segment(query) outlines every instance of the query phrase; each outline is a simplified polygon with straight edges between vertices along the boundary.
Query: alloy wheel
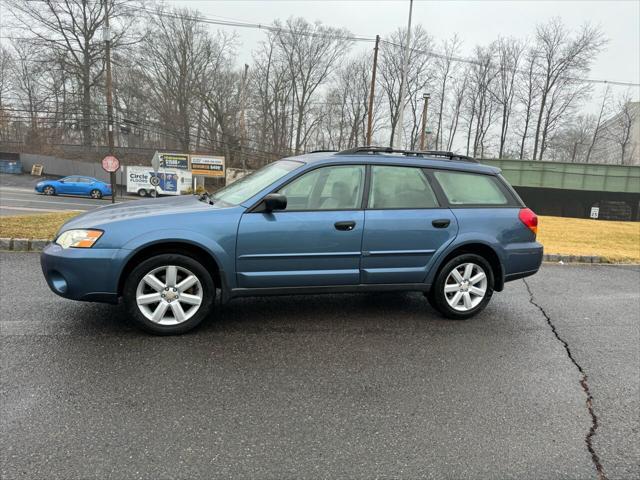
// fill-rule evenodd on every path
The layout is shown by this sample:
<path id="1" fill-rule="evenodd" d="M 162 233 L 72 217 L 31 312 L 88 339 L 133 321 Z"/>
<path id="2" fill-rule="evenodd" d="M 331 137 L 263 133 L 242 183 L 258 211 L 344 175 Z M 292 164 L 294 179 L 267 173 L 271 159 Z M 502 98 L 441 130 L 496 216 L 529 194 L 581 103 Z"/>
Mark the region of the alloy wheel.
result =
<path id="1" fill-rule="evenodd" d="M 482 267 L 474 263 L 465 263 L 455 266 L 447 277 L 444 286 L 444 292 L 446 300 L 450 307 L 457 311 L 464 312 L 470 311 L 478 305 L 482 301 L 486 294 L 487 286 L 487 275 Z"/>
<path id="2" fill-rule="evenodd" d="M 162 325 L 177 325 L 187 321 L 198 311 L 203 300 L 203 289 L 200 280 L 190 271 L 183 267 L 172 265 L 156 268 L 145 275 L 138 284 L 136 292 L 136 302 L 139 310 L 149 321 Z"/>

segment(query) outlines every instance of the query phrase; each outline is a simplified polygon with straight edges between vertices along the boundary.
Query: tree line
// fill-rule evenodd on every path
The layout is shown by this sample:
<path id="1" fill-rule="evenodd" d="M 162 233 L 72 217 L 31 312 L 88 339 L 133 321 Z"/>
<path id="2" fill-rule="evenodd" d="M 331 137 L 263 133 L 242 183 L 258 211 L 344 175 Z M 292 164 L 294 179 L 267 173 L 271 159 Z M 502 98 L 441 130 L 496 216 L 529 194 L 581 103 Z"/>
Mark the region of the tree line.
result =
<path id="1" fill-rule="evenodd" d="M 107 118 L 105 96 L 105 34 L 111 39 L 112 50 L 116 144 L 120 147 L 205 152 L 224 155 L 232 166 L 255 167 L 282 156 L 319 149 L 345 149 L 366 144 L 374 44 L 345 30 L 294 17 L 261 27 L 266 31 L 249 64 L 238 66 L 239 35 L 227 29 L 216 27 L 197 11 L 131 0 L 7 0 L 2 7 L 6 24 L 0 47 L 0 144 L 20 144 L 43 151 L 57 145 L 76 144 L 88 147 L 105 144 Z M 406 29 L 400 28 L 381 37 L 373 112 L 373 145 L 391 145 L 399 128 L 405 149 L 419 149 L 425 93 L 430 93 L 426 126 L 428 150 L 450 150 L 481 158 L 504 158 L 602 163 L 605 148 L 618 164 L 637 163 L 632 131 L 639 113 L 628 89 L 605 86 L 587 80 L 592 63 L 607 44 L 602 31 L 587 24 L 574 31 L 555 18 L 539 25 L 528 38 L 498 38 L 489 44 L 476 46 L 471 57 L 461 57 L 463 43 L 459 35 L 437 40 L 420 24 L 412 28 L 405 98 L 399 97 Z M 111 31 L 104 31 L 105 14 L 109 16 Z M 587 106 L 597 101 L 597 112 L 588 112 Z M 400 104 L 404 103 L 404 118 L 399 118 Z"/>

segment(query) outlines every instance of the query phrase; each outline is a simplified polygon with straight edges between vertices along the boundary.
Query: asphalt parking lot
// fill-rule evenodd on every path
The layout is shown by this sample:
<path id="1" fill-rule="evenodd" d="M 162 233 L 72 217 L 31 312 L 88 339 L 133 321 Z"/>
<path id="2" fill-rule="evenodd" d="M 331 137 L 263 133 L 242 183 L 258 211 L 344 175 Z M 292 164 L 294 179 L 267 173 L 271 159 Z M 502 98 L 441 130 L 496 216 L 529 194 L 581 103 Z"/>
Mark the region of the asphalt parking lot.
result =
<path id="1" fill-rule="evenodd" d="M 191 334 L 160 339 L 140 332 L 129 323 L 121 306 L 74 303 L 57 297 L 48 290 L 39 270 L 37 254 L 0 253 L 0 310 L 2 429 L 0 436 L 2 479 L 25 478 L 353 478 L 598 479 L 597 464 L 602 466 L 605 479 L 640 478 L 640 312 L 640 267 L 545 265 L 537 276 L 509 284 L 480 316 L 466 322 L 442 320 L 421 295 L 400 293 L 242 299 L 218 308 L 215 317 Z M 593 395 L 590 413 L 585 388 Z"/>
<path id="2" fill-rule="evenodd" d="M 37 194 L 34 190 L 35 184 L 46 178 L 27 175 L 18 175 L 0 174 L 0 216 L 19 215 L 38 214 L 65 211 L 85 211 L 111 203 L 111 198 L 96 200 L 87 197 L 75 196 L 48 196 Z M 117 202 L 130 200 L 137 197 L 117 197 Z"/>

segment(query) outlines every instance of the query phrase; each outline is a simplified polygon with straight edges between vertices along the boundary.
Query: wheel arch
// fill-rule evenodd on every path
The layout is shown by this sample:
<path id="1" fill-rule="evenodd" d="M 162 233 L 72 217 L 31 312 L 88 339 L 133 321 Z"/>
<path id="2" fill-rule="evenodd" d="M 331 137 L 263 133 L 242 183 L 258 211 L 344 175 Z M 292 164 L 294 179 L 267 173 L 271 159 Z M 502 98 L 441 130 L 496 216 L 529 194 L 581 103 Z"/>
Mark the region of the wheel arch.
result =
<path id="1" fill-rule="evenodd" d="M 201 263 L 211 273 L 215 286 L 225 292 L 226 290 L 226 280 L 218 262 L 212 253 L 202 246 L 183 240 L 173 240 L 169 241 L 161 241 L 148 244 L 141 246 L 130 255 L 120 273 L 118 279 L 117 290 L 118 296 L 122 295 L 126 279 L 129 273 L 141 262 L 156 255 L 169 253 L 186 255 Z"/>
<path id="2" fill-rule="evenodd" d="M 489 244 L 482 242 L 472 242 L 455 245 L 450 251 L 446 252 L 438 262 L 437 266 L 430 277 L 431 282 L 436 278 L 445 264 L 450 260 L 458 255 L 471 253 L 482 256 L 490 264 L 494 278 L 494 290 L 499 292 L 503 290 L 504 286 L 505 271 L 497 251 Z"/>

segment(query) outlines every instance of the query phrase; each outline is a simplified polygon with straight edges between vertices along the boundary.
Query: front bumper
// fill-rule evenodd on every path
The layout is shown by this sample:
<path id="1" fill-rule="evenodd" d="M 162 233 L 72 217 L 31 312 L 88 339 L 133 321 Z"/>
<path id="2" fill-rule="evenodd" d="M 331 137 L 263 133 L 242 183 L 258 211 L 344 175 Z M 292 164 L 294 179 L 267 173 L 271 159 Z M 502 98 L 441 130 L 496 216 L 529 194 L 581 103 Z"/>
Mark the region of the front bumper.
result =
<path id="1" fill-rule="evenodd" d="M 65 298 L 76 300 L 113 303 L 118 303 L 117 287 L 119 270 L 116 266 L 120 264 L 118 257 L 121 251 L 117 249 L 82 248 L 70 248 L 64 249 L 55 243 L 51 243 L 46 246 L 41 255 L 41 266 L 48 285 L 53 292 Z"/>

